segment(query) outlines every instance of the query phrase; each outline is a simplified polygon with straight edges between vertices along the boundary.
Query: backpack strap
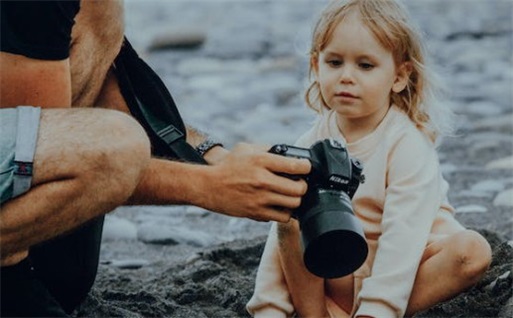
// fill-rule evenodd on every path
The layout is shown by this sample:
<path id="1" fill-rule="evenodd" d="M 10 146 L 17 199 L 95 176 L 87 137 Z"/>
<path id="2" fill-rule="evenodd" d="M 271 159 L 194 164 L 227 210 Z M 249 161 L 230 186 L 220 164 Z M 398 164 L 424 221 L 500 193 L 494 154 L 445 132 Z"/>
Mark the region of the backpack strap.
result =
<path id="1" fill-rule="evenodd" d="M 171 95 L 158 75 L 139 56 L 125 37 L 123 45 L 114 63 L 114 70 L 118 80 L 120 89 L 131 113 L 143 127 L 149 136 L 152 146 L 152 153 L 157 156 L 197 163 L 206 164 L 206 162 L 196 150 L 186 142 L 186 128 Z"/>

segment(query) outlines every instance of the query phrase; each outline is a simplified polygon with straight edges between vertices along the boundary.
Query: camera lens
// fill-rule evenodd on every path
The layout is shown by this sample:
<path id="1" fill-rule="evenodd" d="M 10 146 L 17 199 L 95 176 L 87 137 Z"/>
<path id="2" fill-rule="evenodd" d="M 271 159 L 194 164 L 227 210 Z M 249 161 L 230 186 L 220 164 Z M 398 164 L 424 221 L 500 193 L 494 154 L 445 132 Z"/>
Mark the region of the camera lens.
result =
<path id="1" fill-rule="evenodd" d="M 301 229 L 304 252 L 304 262 L 307 269 L 317 276 L 325 278 L 335 278 L 345 276 L 353 272 L 361 266 L 367 257 L 368 249 L 364 236 L 362 226 L 353 214 L 350 198 L 346 193 L 340 191 L 320 189 L 309 198 L 311 205 L 298 216 Z"/>

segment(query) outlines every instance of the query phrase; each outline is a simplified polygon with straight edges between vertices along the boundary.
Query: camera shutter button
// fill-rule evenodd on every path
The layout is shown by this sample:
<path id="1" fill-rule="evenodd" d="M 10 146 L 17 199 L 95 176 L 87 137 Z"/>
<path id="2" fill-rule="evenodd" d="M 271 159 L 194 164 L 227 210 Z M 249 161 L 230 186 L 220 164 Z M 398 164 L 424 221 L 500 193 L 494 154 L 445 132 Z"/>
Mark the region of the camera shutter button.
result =
<path id="1" fill-rule="evenodd" d="M 286 145 L 280 145 L 276 146 L 276 150 L 275 148 L 277 154 L 283 154 L 287 152 L 288 148 Z"/>

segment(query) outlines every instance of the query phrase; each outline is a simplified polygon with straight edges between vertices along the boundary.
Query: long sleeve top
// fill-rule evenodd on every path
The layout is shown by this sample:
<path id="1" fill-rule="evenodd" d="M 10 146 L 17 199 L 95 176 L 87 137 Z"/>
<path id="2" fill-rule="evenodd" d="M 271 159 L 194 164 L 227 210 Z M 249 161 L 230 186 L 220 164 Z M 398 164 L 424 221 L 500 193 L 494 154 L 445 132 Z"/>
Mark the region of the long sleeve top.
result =
<path id="1" fill-rule="evenodd" d="M 364 166 L 365 183 L 361 184 L 354 196 L 352 201 L 354 213 L 362 223 L 369 248 L 369 255 L 364 265 L 353 274 L 363 278 L 363 282 L 358 288 L 353 311 L 353 315 L 366 315 L 383 318 L 390 317 L 402 317 L 406 310 L 419 264 L 435 221 L 442 222 L 452 217 L 453 209 L 448 203 L 447 197 L 448 185 L 441 175 L 437 153 L 433 142 L 413 124 L 406 114 L 393 105 L 383 120 L 373 132 L 357 141 L 346 145 L 351 156 L 360 160 Z M 251 314 L 258 315 L 265 312 L 265 317 L 291 316 L 294 312 L 288 288 L 280 265 L 278 244 L 274 226 L 273 226 L 258 270 L 254 294 L 246 307 Z M 299 138 L 296 144 L 303 147 L 308 147 L 316 141 L 327 138 L 334 138 L 346 143 L 337 126 L 336 115 L 332 110 L 320 115 L 312 128 Z"/>

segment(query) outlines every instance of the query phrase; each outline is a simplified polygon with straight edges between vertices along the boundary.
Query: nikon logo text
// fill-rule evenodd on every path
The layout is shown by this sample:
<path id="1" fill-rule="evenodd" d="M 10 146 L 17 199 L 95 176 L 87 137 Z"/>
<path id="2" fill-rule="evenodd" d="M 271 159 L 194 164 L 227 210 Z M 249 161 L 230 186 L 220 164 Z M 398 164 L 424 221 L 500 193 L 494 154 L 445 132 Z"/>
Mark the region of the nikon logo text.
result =
<path id="1" fill-rule="evenodd" d="M 343 184 L 348 184 L 349 182 L 350 181 L 346 179 L 339 176 L 333 175 L 332 175 L 329 180 L 334 183 Z"/>

